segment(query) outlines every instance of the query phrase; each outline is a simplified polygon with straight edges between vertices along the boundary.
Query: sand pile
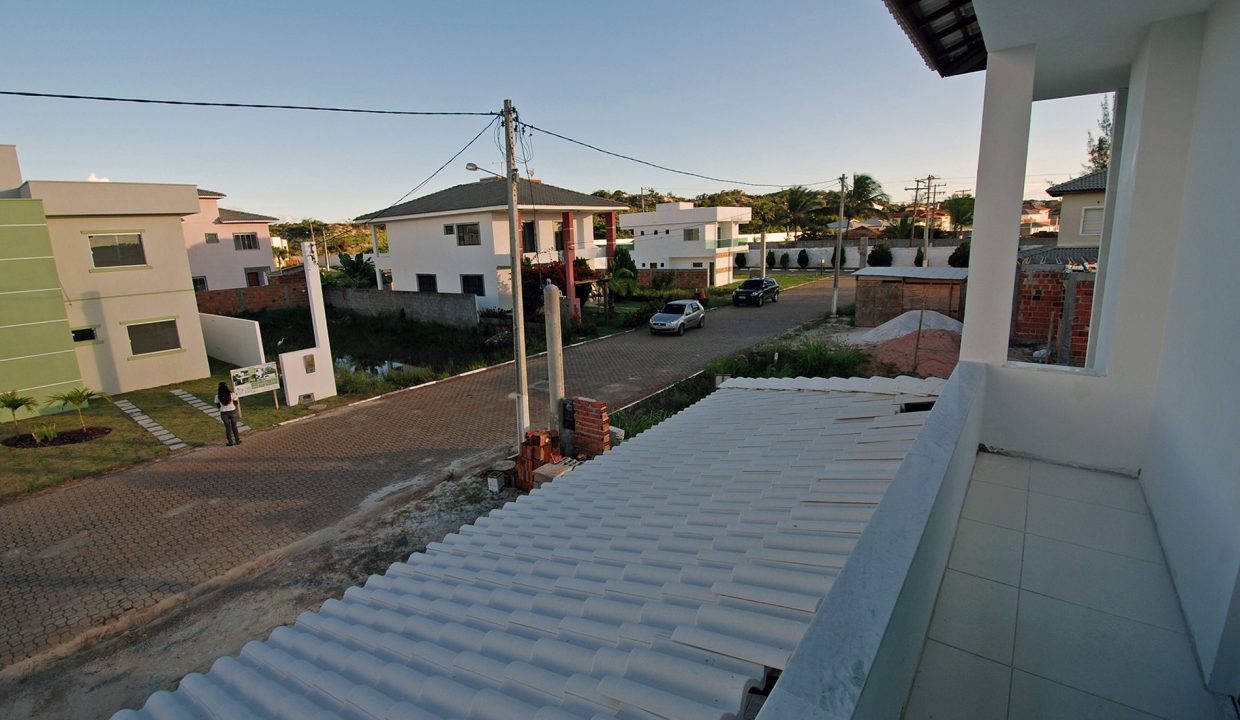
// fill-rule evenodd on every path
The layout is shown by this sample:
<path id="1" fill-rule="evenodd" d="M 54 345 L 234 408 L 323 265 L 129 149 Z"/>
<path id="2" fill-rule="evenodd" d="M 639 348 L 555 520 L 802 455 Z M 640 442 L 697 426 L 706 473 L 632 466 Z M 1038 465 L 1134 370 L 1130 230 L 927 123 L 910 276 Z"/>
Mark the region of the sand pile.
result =
<path id="1" fill-rule="evenodd" d="M 873 345 L 900 338 L 917 331 L 921 311 L 914 310 L 906 312 L 881 325 L 861 334 L 849 337 L 847 341 L 851 344 L 860 345 Z M 926 310 L 922 324 L 923 332 L 927 330 L 943 330 L 960 334 L 963 328 L 962 323 L 938 312 Z"/>
<path id="2" fill-rule="evenodd" d="M 864 346 L 875 362 L 894 365 L 903 373 L 923 377 L 948 378 L 959 359 L 960 337 L 963 327 L 961 322 L 935 311 L 926 311 L 921 319 L 922 327 L 920 343 L 918 343 L 918 327 L 920 311 L 909 311 L 869 331 L 847 338 L 847 343 Z"/>

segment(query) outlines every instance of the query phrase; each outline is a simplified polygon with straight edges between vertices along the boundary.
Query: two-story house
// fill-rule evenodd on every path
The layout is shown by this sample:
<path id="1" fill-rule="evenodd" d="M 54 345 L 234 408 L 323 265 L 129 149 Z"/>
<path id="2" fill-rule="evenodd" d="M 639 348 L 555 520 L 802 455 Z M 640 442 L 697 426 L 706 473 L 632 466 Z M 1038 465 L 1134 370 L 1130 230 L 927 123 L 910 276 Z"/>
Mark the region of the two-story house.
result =
<path id="1" fill-rule="evenodd" d="M 703 280 L 699 285 L 714 286 L 733 282 L 733 259 L 736 252 L 748 250 L 739 240 L 739 226 L 752 220 L 752 209 L 747 207 L 696 207 L 690 202 L 657 203 L 654 211 L 626 214 L 620 218 L 621 228 L 633 231 L 633 258 L 643 278 L 652 277 L 660 270 L 689 271 L 698 270 Z"/>
<path id="2" fill-rule="evenodd" d="M 182 228 L 195 290 L 213 290 L 266 285 L 268 275 L 273 268 L 273 250 L 269 227 L 278 218 L 219 207 L 219 200 L 226 197 L 224 193 L 198 188 L 198 212 L 183 219 Z"/>
<path id="3" fill-rule="evenodd" d="M 190 276 L 190 267 L 181 232 L 181 217 L 198 212 L 197 189 L 192 185 L 104 182 L 23 181 L 14 146 L 0 146 L 0 387 L 42 399 L 51 394 L 82 386 L 115 394 L 208 376 L 209 368 Z"/>
<path id="4" fill-rule="evenodd" d="M 356 222 L 375 227 L 387 227 L 393 291 L 468 293 L 476 296 L 478 308 L 512 308 L 507 183 L 502 179 L 494 178 L 460 185 L 356 218 Z M 596 269 L 604 269 L 615 243 L 615 214 L 628 206 L 613 201 L 523 178 L 517 187 L 523 257 L 534 264 L 585 259 Z M 594 241 L 593 214 L 608 213 L 608 238 L 604 246 Z"/>

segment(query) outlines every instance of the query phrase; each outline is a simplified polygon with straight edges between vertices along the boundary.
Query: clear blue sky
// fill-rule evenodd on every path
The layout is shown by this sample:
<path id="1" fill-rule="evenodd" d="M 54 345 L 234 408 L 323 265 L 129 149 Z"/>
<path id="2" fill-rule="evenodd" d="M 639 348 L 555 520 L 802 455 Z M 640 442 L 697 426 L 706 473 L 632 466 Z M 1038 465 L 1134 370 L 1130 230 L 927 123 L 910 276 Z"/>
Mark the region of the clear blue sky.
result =
<path id="1" fill-rule="evenodd" d="M 982 73 L 943 80 L 927 69 L 880 0 L 811 0 L 603 3 L 574 1 L 413 3 L 227 2 L 206 3 L 7 2 L 0 27 L 1 89 L 200 100 L 352 106 L 416 110 L 495 110 L 510 96 L 525 121 L 620 152 L 713 176 L 773 184 L 809 183 L 855 172 L 871 173 L 898 199 L 915 176 L 944 176 L 949 191 L 973 189 L 983 83 Z M 427 176 L 484 126 L 485 117 L 420 118 L 126 105 L 0 96 L 0 143 L 16 143 L 27 179 L 77 180 L 92 174 L 116 181 L 185 182 L 224 192 L 227 206 L 282 217 L 340 220 L 388 205 Z M 612 159 L 547 136 L 534 136 L 530 169 L 546 182 L 583 191 L 648 187 L 688 196 L 727 187 Z M 1035 107 L 1027 197 L 1044 197 L 1041 188 L 1081 173 L 1086 132 L 1097 127 L 1098 97 L 1041 103 Z M 467 160 L 499 170 L 503 157 L 489 133 L 419 194 L 479 178 L 463 169 Z"/>

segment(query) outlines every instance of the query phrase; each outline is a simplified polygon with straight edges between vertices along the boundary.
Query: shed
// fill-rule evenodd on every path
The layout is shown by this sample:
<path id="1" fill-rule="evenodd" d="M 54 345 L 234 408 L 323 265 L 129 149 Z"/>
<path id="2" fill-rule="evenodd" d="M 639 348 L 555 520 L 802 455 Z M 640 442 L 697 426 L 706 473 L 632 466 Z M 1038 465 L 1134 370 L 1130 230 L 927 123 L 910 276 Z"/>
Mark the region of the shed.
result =
<path id="1" fill-rule="evenodd" d="M 875 267 L 871 266 L 857 271 L 853 275 L 856 280 L 856 325 L 860 327 L 875 327 L 909 310 L 925 309 L 935 311 L 963 321 L 964 296 L 967 282 L 968 269 L 951 267 Z"/>

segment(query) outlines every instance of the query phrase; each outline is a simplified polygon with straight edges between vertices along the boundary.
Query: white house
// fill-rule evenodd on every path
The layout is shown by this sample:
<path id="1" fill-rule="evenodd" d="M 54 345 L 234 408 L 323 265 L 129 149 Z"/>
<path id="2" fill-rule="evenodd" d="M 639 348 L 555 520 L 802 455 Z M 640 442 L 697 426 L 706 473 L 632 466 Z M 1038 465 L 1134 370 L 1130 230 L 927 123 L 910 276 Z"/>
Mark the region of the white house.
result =
<path id="1" fill-rule="evenodd" d="M 506 180 L 490 178 L 473 183 L 463 184 L 356 218 L 367 226 L 386 226 L 393 290 L 475 294 L 479 308 L 511 308 L 510 246 Z M 628 206 L 613 201 L 522 178 L 519 183 L 519 211 L 524 258 L 535 264 L 585 258 L 596 269 L 604 269 L 615 245 L 615 214 Z M 608 242 L 600 247 L 594 241 L 594 213 L 608 213 Z"/>
<path id="2" fill-rule="evenodd" d="M 219 207 L 219 199 L 226 197 L 223 193 L 198 188 L 198 212 L 183 219 L 182 227 L 185 245 L 188 252 L 195 290 L 214 290 L 266 285 L 268 273 L 273 269 L 273 250 L 269 227 L 277 218 Z"/>
<path id="3" fill-rule="evenodd" d="M 703 270 L 709 286 L 733 283 L 733 260 L 735 253 L 748 250 L 747 246 L 740 246 L 739 226 L 751 220 L 752 210 L 747 207 L 696 207 L 690 202 L 658 203 L 654 211 L 626 214 L 620 218 L 620 228 L 633 231 L 633 258 L 639 270 Z"/>

